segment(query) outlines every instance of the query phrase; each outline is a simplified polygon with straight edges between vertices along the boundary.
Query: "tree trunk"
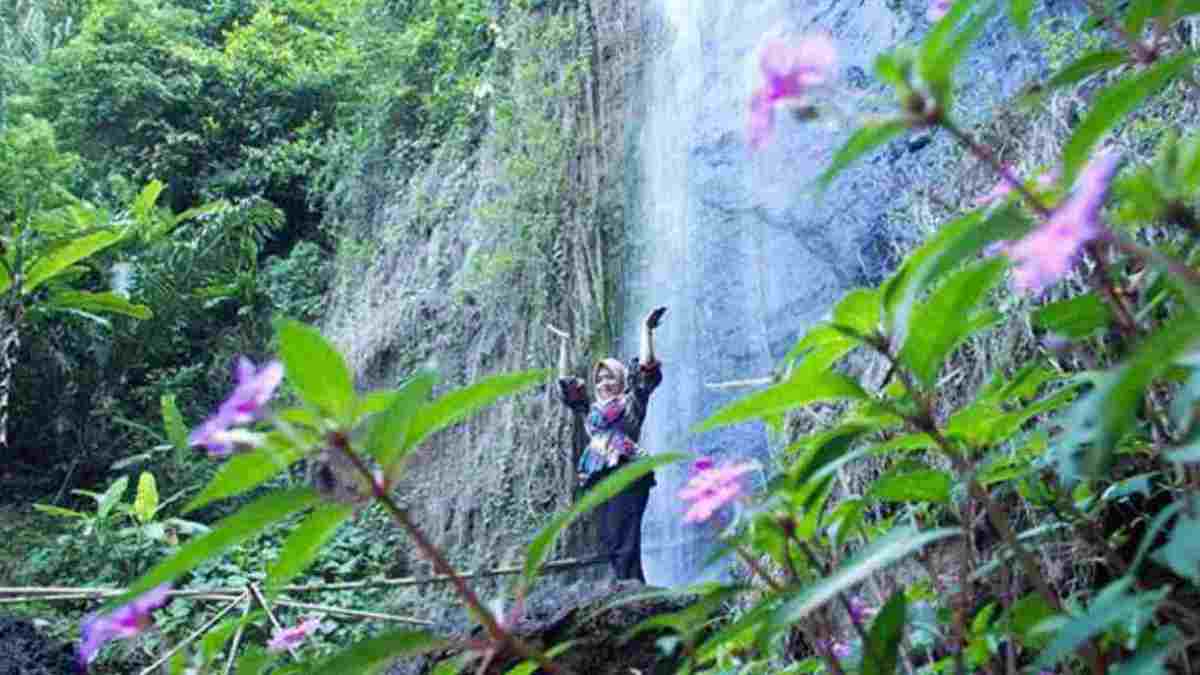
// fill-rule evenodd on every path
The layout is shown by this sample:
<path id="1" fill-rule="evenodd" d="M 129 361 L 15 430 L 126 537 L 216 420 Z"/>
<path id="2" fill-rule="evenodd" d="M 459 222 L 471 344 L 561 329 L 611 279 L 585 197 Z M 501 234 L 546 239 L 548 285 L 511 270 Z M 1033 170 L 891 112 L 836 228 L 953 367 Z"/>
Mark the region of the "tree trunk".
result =
<path id="1" fill-rule="evenodd" d="M 10 294 L 0 305 L 0 448 L 7 448 L 7 436 L 9 400 L 15 363 L 20 341 L 20 323 L 23 317 L 23 307 L 15 294 Z"/>

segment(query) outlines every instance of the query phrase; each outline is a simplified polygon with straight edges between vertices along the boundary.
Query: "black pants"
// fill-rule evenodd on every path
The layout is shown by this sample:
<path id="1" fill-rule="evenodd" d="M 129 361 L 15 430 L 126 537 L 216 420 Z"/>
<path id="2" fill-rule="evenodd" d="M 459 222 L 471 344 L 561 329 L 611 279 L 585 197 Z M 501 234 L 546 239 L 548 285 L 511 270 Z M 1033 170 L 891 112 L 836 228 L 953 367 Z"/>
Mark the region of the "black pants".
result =
<path id="1" fill-rule="evenodd" d="M 604 552 L 608 557 L 616 579 L 621 580 L 635 579 L 644 583 L 645 579 L 641 563 L 641 526 L 650 490 L 656 484 L 652 473 L 635 482 L 600 506 L 598 510 L 599 533 Z M 589 478 L 586 488 L 590 488 L 611 474 L 616 469 L 606 469 Z"/>

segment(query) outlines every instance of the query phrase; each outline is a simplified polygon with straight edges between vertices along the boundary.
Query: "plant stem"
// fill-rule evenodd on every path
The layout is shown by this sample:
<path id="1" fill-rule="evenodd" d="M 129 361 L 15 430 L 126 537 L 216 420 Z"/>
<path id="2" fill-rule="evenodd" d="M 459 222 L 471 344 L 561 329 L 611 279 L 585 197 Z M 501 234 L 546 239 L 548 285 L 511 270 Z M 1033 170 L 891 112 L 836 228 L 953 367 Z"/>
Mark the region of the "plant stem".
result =
<path id="1" fill-rule="evenodd" d="M 484 605 L 437 548 L 413 522 L 406 509 L 399 507 L 384 487 L 378 484 L 371 470 L 355 452 L 345 443 L 335 443 L 373 487 L 375 499 L 380 502 L 433 565 L 436 572 L 450 578 L 456 592 L 479 621 L 491 639 L 503 643 L 524 659 L 535 661 L 549 673 L 563 675 L 572 672 L 554 663 L 538 650 L 534 650 L 504 628 Z"/>
<path id="2" fill-rule="evenodd" d="M 786 590 L 782 585 L 767 573 L 757 561 L 746 551 L 740 546 L 733 547 L 740 559 L 758 576 L 775 592 L 782 592 Z"/>

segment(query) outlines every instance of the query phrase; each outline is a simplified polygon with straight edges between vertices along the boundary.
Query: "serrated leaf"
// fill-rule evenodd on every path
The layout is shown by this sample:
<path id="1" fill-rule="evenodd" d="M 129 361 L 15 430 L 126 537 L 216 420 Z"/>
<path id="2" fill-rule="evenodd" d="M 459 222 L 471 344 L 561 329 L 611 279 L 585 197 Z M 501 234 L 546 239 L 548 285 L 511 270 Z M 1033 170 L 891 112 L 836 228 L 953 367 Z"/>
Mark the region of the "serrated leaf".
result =
<path id="1" fill-rule="evenodd" d="M 389 406 L 372 421 L 366 449 L 390 475 L 393 465 L 403 459 L 406 450 L 412 447 L 405 442 L 413 419 L 418 411 L 428 400 L 436 382 L 436 377 L 433 373 L 423 372 L 416 375 L 398 389 Z"/>
<path id="2" fill-rule="evenodd" d="M 391 664 L 397 657 L 426 653 L 444 648 L 450 644 L 444 639 L 426 631 L 398 630 L 357 642 L 347 649 L 320 663 L 308 667 L 303 671 L 308 675 L 345 675 L 351 673 L 364 675 L 377 672 Z"/>
<path id="3" fill-rule="evenodd" d="M 151 473 L 143 471 L 140 475 L 133 509 L 135 515 L 140 522 L 144 524 L 150 522 L 154 517 L 158 509 L 159 501 L 159 496 L 155 479 Z"/>
<path id="4" fill-rule="evenodd" d="M 272 589 L 286 584 L 315 560 L 321 549 L 336 533 L 337 529 L 353 512 L 353 507 L 341 504 L 323 504 L 311 512 L 301 525 L 294 529 L 288 537 L 277 559 L 268 569 L 267 586 Z"/>
<path id="5" fill-rule="evenodd" d="M 280 473 L 305 456 L 306 448 L 293 446 L 289 443 L 276 442 L 251 452 L 235 454 L 224 462 L 204 490 L 182 510 L 185 514 L 205 506 L 217 500 L 241 494 L 260 485 Z"/>
<path id="6" fill-rule="evenodd" d="M 165 394 L 160 397 L 163 424 L 166 435 L 171 444 L 178 450 L 186 451 L 189 447 L 188 440 L 189 433 L 182 416 L 176 404 L 176 396 L 172 394 Z"/>
<path id="7" fill-rule="evenodd" d="M 113 483 L 97 500 L 97 514 L 99 518 L 103 519 L 107 517 L 123 497 L 128 485 L 128 476 L 122 476 Z"/>
<path id="8" fill-rule="evenodd" d="M 638 460 L 621 467 L 592 488 L 569 510 L 561 513 L 539 531 L 530 544 L 526 552 L 523 580 L 527 586 L 531 586 L 551 549 L 561 532 L 577 518 L 610 499 L 635 482 L 658 468 L 684 459 L 688 456 L 679 452 L 655 455 Z"/>
<path id="9" fill-rule="evenodd" d="M 818 178 L 817 183 L 821 189 L 825 189 L 839 173 L 848 167 L 860 157 L 890 140 L 908 128 L 908 121 L 897 118 L 874 122 L 869 122 L 858 128 L 832 158 L 830 164 Z"/>
<path id="10" fill-rule="evenodd" d="M 70 241 L 55 248 L 37 259 L 27 272 L 21 290 L 22 294 L 28 294 L 45 282 L 53 278 L 73 265 L 121 241 L 125 235 L 115 231 L 99 231 Z"/>
<path id="11" fill-rule="evenodd" d="M 1061 336 L 1073 339 L 1079 339 L 1087 337 L 1111 324 L 1112 314 L 1107 303 L 1091 291 L 1071 298 L 1050 303 L 1039 308 L 1030 316 L 1034 325 Z"/>
<path id="12" fill-rule="evenodd" d="M 956 273 L 934 291 L 927 300 L 913 310 L 905 341 L 899 355 L 900 361 L 912 371 L 920 381 L 930 387 L 934 384 L 946 358 L 969 335 L 999 320 L 1000 315 L 993 311 L 975 311 L 986 300 L 988 292 L 1000 281 L 1008 263 L 998 258 L 983 261 L 970 265 Z"/>
<path id="13" fill-rule="evenodd" d="M 692 429 L 693 433 L 701 433 L 712 429 L 776 415 L 813 403 L 840 400 L 862 400 L 869 397 L 857 382 L 845 376 L 822 367 L 818 369 L 805 360 L 788 380 L 751 395 L 739 399 L 717 411 L 707 419 Z"/>
<path id="14" fill-rule="evenodd" d="M 903 637 L 907 611 L 907 601 L 903 591 L 896 591 L 875 617 L 869 630 L 863 654 L 862 675 L 893 675 L 896 671 L 898 659 L 898 649 Z"/>
<path id="15" fill-rule="evenodd" d="M 1196 58 L 1194 54 L 1183 54 L 1154 64 L 1142 71 L 1125 77 L 1096 95 L 1087 115 L 1079 124 L 1065 147 L 1063 155 L 1063 183 L 1068 184 L 1073 182 L 1080 168 L 1088 158 L 1093 148 L 1104 134 L 1148 98 L 1163 88 Z"/>
<path id="16" fill-rule="evenodd" d="M 109 610 L 161 584 L 170 582 L 204 562 L 221 554 L 231 547 L 246 540 L 287 517 L 320 502 L 320 497 L 313 489 L 305 487 L 269 493 L 248 504 L 232 515 L 218 522 L 208 534 L 188 542 L 174 555 L 160 563 L 134 582 L 127 593 L 106 603 L 105 609 Z"/>
<path id="17" fill-rule="evenodd" d="M 343 357 L 316 329 L 292 320 L 281 320 L 277 324 L 280 345 L 279 354 L 284 364 L 288 379 L 306 402 L 340 420 L 348 420 L 356 400 L 352 375 Z"/>
<path id="18" fill-rule="evenodd" d="M 773 613 L 772 624 L 778 631 L 788 628 L 842 592 L 849 590 L 873 574 L 934 542 L 962 534 L 958 528 L 945 528 L 922 532 L 912 527 L 899 527 L 873 541 L 850 560 L 822 580 L 796 594 Z"/>
<path id="19" fill-rule="evenodd" d="M 471 385 L 450 392 L 419 409 L 410 421 L 404 448 L 413 448 L 431 434 L 459 422 L 502 397 L 520 392 L 545 381 L 552 371 L 543 369 L 490 376 Z"/>
<path id="20" fill-rule="evenodd" d="M 972 212 L 946 225 L 928 241 L 910 255 L 895 274 L 886 281 L 883 288 L 883 299 L 894 341 L 902 345 L 907 339 L 907 332 L 913 324 L 911 317 L 917 301 L 927 289 L 944 275 L 980 253 L 988 245 L 995 242 L 1020 238 L 1032 228 L 1033 222 L 1015 204 L 1008 204 L 985 212 Z"/>
<path id="21" fill-rule="evenodd" d="M 85 291 L 69 290 L 64 290 L 53 293 L 47 300 L 47 308 L 61 310 L 71 309 L 91 313 L 116 314 L 138 319 L 145 320 L 152 318 L 153 313 L 147 306 L 133 303 L 122 296 L 111 292 L 94 293 Z"/>
<path id="22" fill-rule="evenodd" d="M 902 503 L 919 502 L 948 503 L 953 480 L 952 476 L 944 471 L 928 469 L 889 474 L 879 478 L 871 485 L 868 495 L 881 501 Z"/>

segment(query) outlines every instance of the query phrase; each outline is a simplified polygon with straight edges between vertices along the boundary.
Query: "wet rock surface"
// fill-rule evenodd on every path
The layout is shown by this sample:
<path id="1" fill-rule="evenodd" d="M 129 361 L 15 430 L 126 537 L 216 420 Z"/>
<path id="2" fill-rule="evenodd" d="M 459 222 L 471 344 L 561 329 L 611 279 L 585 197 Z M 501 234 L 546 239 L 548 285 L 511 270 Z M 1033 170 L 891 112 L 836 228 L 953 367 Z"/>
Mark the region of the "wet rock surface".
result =
<path id="1" fill-rule="evenodd" d="M 29 620 L 8 616 L 0 616 L 0 675 L 62 675 L 74 672 L 74 663 L 70 646 L 56 643 L 45 636 Z"/>
<path id="2" fill-rule="evenodd" d="M 554 589 L 535 594 L 530 598 L 525 618 L 515 626 L 514 633 L 533 647 L 544 650 L 567 641 L 573 641 L 573 646 L 554 661 L 573 672 L 591 675 L 629 675 L 632 671 L 644 674 L 675 672 L 677 662 L 659 652 L 655 642 L 662 635 L 650 632 L 625 639 L 631 629 L 651 617 L 679 610 L 687 604 L 686 598 L 637 598 L 654 589 L 635 582 L 623 582 L 619 584 L 581 584 L 565 589 Z M 452 649 L 422 657 L 406 659 L 395 664 L 387 675 L 426 675 L 432 672 L 438 662 L 461 653 L 462 649 Z M 522 661 L 516 655 L 504 654 L 495 659 L 486 672 L 492 674 L 504 673 Z M 454 634 L 461 639 L 478 638 L 481 634 L 478 629 L 460 629 Z M 473 673 L 479 662 L 475 662 L 469 670 Z"/>

